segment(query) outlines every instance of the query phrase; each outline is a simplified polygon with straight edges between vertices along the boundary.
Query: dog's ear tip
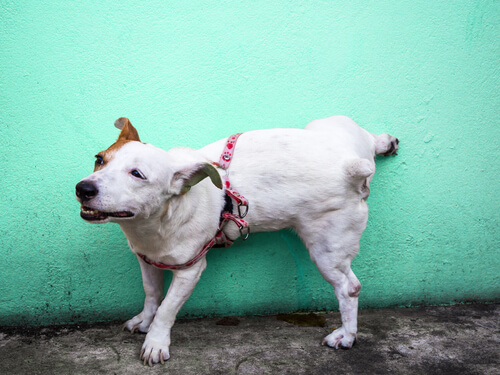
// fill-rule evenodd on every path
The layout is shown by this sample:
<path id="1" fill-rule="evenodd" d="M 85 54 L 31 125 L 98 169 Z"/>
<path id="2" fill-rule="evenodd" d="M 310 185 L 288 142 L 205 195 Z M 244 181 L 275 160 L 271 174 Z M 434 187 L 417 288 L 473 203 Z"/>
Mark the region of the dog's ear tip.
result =
<path id="1" fill-rule="evenodd" d="M 114 126 L 119 129 L 123 129 L 123 128 L 127 122 L 130 122 L 128 118 L 124 117 L 120 117 L 114 122 Z"/>
<path id="2" fill-rule="evenodd" d="M 120 129 L 121 131 L 118 140 L 135 141 L 139 141 L 140 143 L 140 138 L 137 131 L 132 125 L 129 119 L 125 117 L 120 117 L 120 118 L 116 120 L 114 124 L 116 128 Z"/>

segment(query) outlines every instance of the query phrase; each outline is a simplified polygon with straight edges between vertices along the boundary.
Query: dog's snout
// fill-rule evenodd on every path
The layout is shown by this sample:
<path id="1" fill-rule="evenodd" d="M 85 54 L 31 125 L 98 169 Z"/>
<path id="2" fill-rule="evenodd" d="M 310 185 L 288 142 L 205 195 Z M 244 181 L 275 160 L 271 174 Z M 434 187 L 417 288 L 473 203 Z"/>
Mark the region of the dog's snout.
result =
<path id="1" fill-rule="evenodd" d="M 89 200 L 93 198 L 98 194 L 98 190 L 96 186 L 93 184 L 88 182 L 82 181 L 76 185 L 76 193 L 77 197 L 81 199 L 82 201 Z"/>

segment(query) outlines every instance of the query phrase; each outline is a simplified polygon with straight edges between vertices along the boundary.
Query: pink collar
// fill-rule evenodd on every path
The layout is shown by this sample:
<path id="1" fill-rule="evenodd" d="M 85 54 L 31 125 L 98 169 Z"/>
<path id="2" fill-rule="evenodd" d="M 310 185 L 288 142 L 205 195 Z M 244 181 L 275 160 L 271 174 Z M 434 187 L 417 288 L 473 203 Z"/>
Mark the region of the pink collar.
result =
<path id="1" fill-rule="evenodd" d="M 238 227 L 243 240 L 247 239 L 250 233 L 250 229 L 248 223 L 243 219 L 248 212 L 248 200 L 234 189 L 230 184 L 227 171 L 232 160 L 237 140 L 242 133 L 238 133 L 229 137 L 227 141 L 218 163 L 214 162 L 214 165 L 226 171 L 226 175 L 222 176 L 224 183 L 225 193 L 237 203 L 237 215 L 230 212 L 222 212 L 221 219 L 219 227 L 215 235 L 194 258 L 183 264 L 177 265 L 169 265 L 151 260 L 144 255 L 137 253 L 137 255 L 147 263 L 161 269 L 176 270 L 180 270 L 185 269 L 193 265 L 206 255 L 212 247 L 230 247 L 234 241 L 229 239 L 224 233 L 223 230 L 228 221 L 234 222 Z"/>

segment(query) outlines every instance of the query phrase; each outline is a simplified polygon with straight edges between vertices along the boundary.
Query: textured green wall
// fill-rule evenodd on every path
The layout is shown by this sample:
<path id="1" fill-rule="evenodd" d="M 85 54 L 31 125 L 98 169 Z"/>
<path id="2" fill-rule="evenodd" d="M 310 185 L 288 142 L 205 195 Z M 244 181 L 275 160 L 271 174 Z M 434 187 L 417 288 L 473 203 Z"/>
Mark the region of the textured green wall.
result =
<path id="1" fill-rule="evenodd" d="M 117 225 L 89 225 L 79 218 L 79 207 L 74 197 L 74 184 L 92 171 L 94 154 L 112 143 L 117 136 L 113 121 L 126 115 L 139 130 L 143 140 L 165 148 L 183 145 L 197 148 L 235 132 L 272 127 L 302 127 L 311 120 L 335 114 L 346 114 L 372 132 L 389 132 L 402 140 L 399 156 L 380 159 L 369 200 L 370 218 L 353 268 L 363 286 L 360 301 L 361 308 L 499 300 L 499 237 L 500 147 L 499 108 L 500 13 L 498 1 L 249 1 L 42 1 L 1 0 L 0 5 L 0 123 L 2 176 L 0 187 L 0 324 L 45 324 L 130 318 L 142 308 L 143 294 L 138 265 Z M 332 309 L 337 306 L 331 287 L 323 280 L 293 232 L 252 235 L 249 241 L 209 253 L 207 271 L 182 311 L 183 316 L 268 313 L 304 309 Z"/>

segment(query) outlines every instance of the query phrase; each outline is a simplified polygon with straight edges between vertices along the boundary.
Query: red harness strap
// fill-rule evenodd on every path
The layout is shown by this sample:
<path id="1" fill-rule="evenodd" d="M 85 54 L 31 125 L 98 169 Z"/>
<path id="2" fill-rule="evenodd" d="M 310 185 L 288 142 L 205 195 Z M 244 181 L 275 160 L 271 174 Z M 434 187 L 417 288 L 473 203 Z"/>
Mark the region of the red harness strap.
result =
<path id="1" fill-rule="evenodd" d="M 224 170 L 226 173 L 223 177 L 225 190 L 226 194 L 230 196 L 237 204 L 238 210 L 238 215 L 232 214 L 229 220 L 233 221 L 237 224 L 241 232 L 241 227 L 249 227 L 243 219 L 246 215 L 248 211 L 248 202 L 246 198 L 237 192 L 237 190 L 232 187 L 229 181 L 229 175 L 227 171 L 229 167 L 233 157 L 235 147 L 237 140 L 242 133 L 237 133 L 237 134 L 230 136 L 227 141 L 226 145 L 220 158 L 219 163 L 213 163 L 217 166 Z"/>
<path id="2" fill-rule="evenodd" d="M 161 269 L 176 270 L 181 270 L 187 268 L 191 266 L 197 262 L 216 244 L 216 237 L 215 237 L 205 245 L 201 252 L 197 254 L 194 258 L 183 264 L 179 265 L 169 265 L 151 260 L 144 255 L 139 253 L 136 254 L 141 258 L 147 263 Z"/>
<path id="3" fill-rule="evenodd" d="M 215 246 L 222 247 L 230 247 L 233 242 L 224 234 L 223 229 L 229 220 L 234 222 L 238 227 L 243 240 L 247 239 L 250 233 L 250 229 L 247 222 L 243 219 L 248 212 L 248 201 L 232 187 L 229 181 L 228 169 L 233 157 L 236 141 L 242 133 L 238 133 L 229 137 L 218 163 L 212 163 L 223 170 L 227 173 L 223 176 L 225 193 L 237 203 L 238 214 L 234 214 L 231 212 L 224 212 L 218 229 L 215 235 L 194 258 L 183 264 L 177 265 L 169 265 L 151 260 L 144 255 L 139 253 L 136 254 L 147 263 L 161 269 L 176 270 L 186 269 L 194 264 L 207 254 L 210 249 Z"/>

